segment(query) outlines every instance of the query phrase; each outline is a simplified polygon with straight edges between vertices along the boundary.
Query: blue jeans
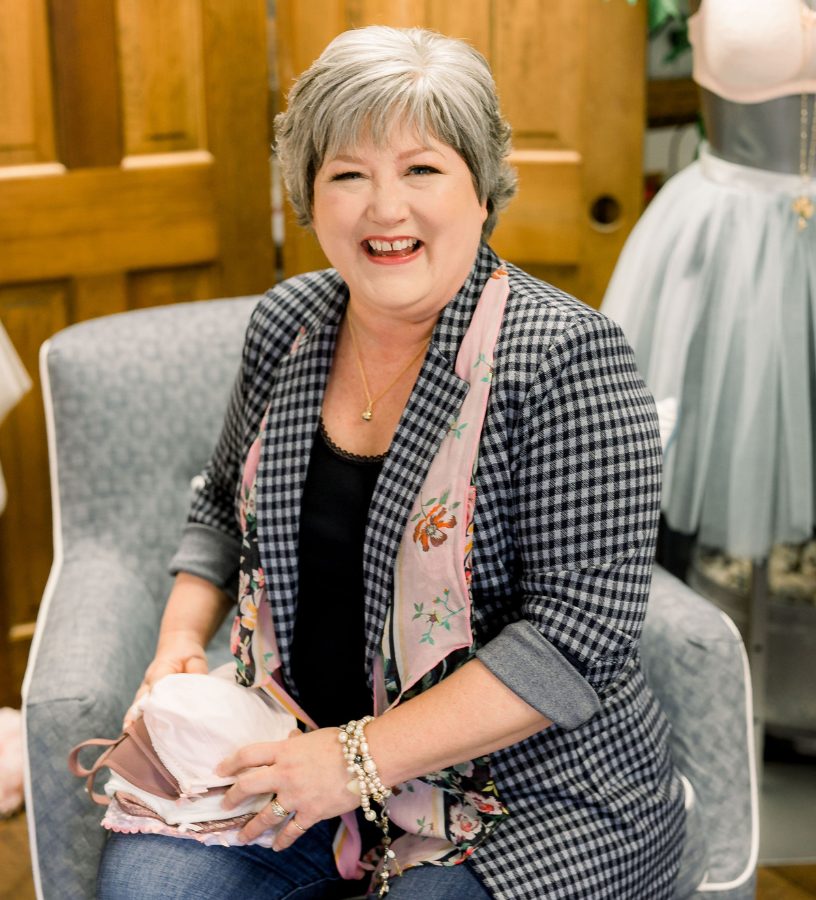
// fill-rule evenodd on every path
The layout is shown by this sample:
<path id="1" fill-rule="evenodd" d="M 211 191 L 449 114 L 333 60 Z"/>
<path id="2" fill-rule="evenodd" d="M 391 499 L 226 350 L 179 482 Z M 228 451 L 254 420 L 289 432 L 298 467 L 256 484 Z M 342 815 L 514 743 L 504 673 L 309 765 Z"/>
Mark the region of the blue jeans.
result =
<path id="1" fill-rule="evenodd" d="M 97 884 L 97 900 L 336 900 L 364 895 L 369 882 L 368 876 L 358 883 L 341 880 L 334 862 L 331 845 L 334 828 L 330 822 L 323 822 L 313 827 L 290 848 L 280 852 L 253 846 L 241 847 L 206 846 L 194 840 L 143 834 L 111 834 L 103 853 Z M 451 867 L 423 866 L 407 870 L 403 878 L 393 878 L 388 900 L 490 900 L 490 896 L 467 864 Z"/>

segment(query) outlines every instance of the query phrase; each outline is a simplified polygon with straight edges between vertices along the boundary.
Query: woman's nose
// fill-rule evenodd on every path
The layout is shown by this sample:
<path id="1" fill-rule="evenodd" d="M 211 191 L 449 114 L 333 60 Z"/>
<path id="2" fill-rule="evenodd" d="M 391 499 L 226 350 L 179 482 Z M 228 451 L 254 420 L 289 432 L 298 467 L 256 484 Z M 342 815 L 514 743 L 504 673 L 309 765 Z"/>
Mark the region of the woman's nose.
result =
<path id="1" fill-rule="evenodd" d="M 368 210 L 368 217 L 371 221 L 384 226 L 392 226 L 405 220 L 410 214 L 409 206 L 398 185 L 393 183 L 386 183 L 375 187 L 371 195 Z"/>

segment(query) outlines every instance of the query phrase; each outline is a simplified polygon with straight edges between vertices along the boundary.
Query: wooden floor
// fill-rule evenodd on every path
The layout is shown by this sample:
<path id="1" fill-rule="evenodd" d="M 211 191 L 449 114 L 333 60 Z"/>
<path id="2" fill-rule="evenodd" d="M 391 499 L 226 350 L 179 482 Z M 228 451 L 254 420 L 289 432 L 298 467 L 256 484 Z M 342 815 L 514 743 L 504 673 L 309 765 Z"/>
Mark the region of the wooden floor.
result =
<path id="1" fill-rule="evenodd" d="M 35 900 L 35 893 L 32 879 L 28 848 L 28 840 L 25 815 L 21 814 L 0 822 L 0 900 Z"/>
<path id="2" fill-rule="evenodd" d="M 0 823 L 0 900 L 35 900 L 35 896 L 28 854 L 28 844 L 25 815 L 21 814 Z M 816 900 L 816 866 L 787 866 L 783 867 L 759 869 L 757 900 Z"/>

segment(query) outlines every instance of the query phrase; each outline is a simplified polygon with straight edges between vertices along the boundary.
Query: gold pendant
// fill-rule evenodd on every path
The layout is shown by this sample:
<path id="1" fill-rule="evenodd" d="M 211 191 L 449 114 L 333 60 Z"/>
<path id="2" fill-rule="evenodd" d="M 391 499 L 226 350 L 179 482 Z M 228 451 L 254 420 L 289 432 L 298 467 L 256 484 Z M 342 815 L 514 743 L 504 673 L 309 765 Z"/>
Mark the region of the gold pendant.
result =
<path id="1" fill-rule="evenodd" d="M 801 234 L 807 226 L 809 219 L 814 215 L 814 205 L 808 196 L 803 195 L 794 200 L 792 206 L 792 210 L 798 214 L 797 230 Z"/>
<path id="2" fill-rule="evenodd" d="M 373 413 L 372 412 L 372 405 L 370 402 L 368 406 L 361 414 L 361 417 L 366 421 L 371 421 Z"/>

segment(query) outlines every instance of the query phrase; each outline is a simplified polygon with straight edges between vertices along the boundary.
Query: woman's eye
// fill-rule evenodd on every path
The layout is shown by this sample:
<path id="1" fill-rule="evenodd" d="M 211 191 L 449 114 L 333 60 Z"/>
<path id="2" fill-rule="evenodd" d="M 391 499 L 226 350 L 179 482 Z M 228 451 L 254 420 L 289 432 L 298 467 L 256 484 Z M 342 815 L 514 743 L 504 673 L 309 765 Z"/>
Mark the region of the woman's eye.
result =
<path id="1" fill-rule="evenodd" d="M 420 175 L 433 174 L 438 174 L 439 170 L 431 166 L 425 165 L 417 165 L 410 167 L 409 172 L 412 174 Z"/>
<path id="2" fill-rule="evenodd" d="M 351 171 L 349 172 L 345 172 L 339 173 L 331 177 L 331 181 L 335 181 L 350 180 L 355 179 L 361 177 L 361 174 L 359 172 Z"/>

